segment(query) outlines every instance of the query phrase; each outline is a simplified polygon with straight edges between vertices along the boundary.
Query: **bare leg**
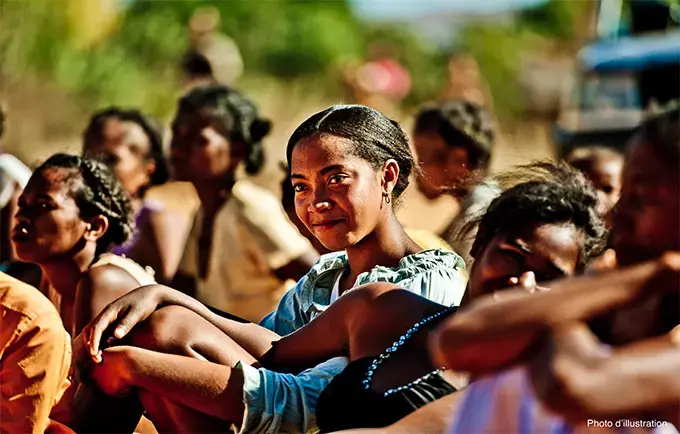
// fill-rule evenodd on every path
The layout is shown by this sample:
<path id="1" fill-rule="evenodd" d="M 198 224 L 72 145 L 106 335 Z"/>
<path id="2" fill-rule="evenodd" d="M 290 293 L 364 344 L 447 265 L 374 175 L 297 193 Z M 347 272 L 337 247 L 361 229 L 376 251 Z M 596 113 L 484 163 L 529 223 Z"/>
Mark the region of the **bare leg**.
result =
<path id="1" fill-rule="evenodd" d="M 132 330 L 127 340 L 131 345 L 154 351 L 191 357 L 232 367 L 239 361 L 250 364 L 256 362 L 255 358 L 248 353 L 223 332 L 201 317 L 190 310 L 177 306 L 168 306 L 156 311 L 145 321 Z"/>
<path id="2" fill-rule="evenodd" d="M 170 306 L 158 310 L 144 322 L 135 327 L 126 340 L 132 345 L 153 351 L 190 357 L 232 367 L 239 361 L 250 364 L 257 360 L 240 347 L 228 336 L 198 315 L 187 309 L 176 306 Z M 145 410 L 159 432 L 202 433 L 228 432 L 232 423 L 196 411 L 145 390 L 139 390 L 139 397 Z"/>

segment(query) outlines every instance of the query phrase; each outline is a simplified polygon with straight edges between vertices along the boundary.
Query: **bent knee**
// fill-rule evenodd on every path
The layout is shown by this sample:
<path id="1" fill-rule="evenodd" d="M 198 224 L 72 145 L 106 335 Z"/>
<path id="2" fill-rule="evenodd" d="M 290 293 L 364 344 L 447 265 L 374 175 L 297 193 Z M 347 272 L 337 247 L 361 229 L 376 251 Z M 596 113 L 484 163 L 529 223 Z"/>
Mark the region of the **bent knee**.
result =
<path id="1" fill-rule="evenodd" d="M 184 353 L 183 349 L 187 347 L 187 340 L 191 334 L 190 326 L 194 323 L 198 315 L 186 308 L 179 306 L 167 306 L 156 311 L 144 321 L 136 326 L 130 333 L 128 338 L 131 345 L 155 351 L 170 353 Z"/>

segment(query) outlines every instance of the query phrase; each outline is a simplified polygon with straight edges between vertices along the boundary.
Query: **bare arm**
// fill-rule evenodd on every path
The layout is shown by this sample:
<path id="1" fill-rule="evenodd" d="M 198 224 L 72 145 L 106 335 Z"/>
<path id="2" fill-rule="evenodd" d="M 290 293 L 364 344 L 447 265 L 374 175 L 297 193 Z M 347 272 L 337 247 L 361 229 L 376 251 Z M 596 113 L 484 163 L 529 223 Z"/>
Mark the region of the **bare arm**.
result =
<path id="1" fill-rule="evenodd" d="M 614 308 L 628 304 L 649 290 L 660 291 L 670 286 L 662 284 L 676 278 L 680 255 L 674 254 L 655 262 L 647 263 L 623 270 L 617 270 L 599 275 L 565 280 L 554 284 L 551 291 L 530 295 L 518 294 L 503 300 L 497 300 L 488 295 L 475 302 L 467 309 L 462 309 L 433 334 L 430 348 L 436 361 L 454 370 L 479 375 L 522 361 L 543 332 L 556 325 L 579 321 L 584 321 Z"/>
<path id="2" fill-rule="evenodd" d="M 309 323 L 288 336 L 281 338 L 269 352 L 264 355 L 263 360 L 265 367 L 278 371 L 287 371 L 296 372 L 337 356 L 349 356 L 350 337 L 355 333 L 360 332 L 365 318 L 370 318 L 373 301 L 382 294 L 396 288 L 395 285 L 384 283 L 373 283 L 355 289 L 341 297 L 319 316 Z"/>
<path id="3" fill-rule="evenodd" d="M 608 352 L 584 324 L 579 323 L 554 331 L 546 341 L 544 348 L 531 364 L 532 381 L 537 394 L 545 404 L 569 419 L 576 421 L 583 421 L 589 418 L 618 418 L 643 415 L 649 412 L 656 412 L 675 407 L 675 423 L 680 422 L 680 379 L 677 374 L 680 370 L 680 328 L 668 335 L 634 343 Z"/>
<path id="4" fill-rule="evenodd" d="M 181 306 L 194 312 L 209 322 L 227 335 L 253 357 L 258 358 L 271 347 L 271 342 L 281 339 L 277 334 L 256 324 L 239 321 L 234 318 L 225 318 L 213 312 L 202 303 L 189 296 L 171 288 L 161 285 L 149 285 L 135 290 L 108 305 L 91 323 L 84 332 L 82 337 L 89 350 L 91 356 L 96 358 L 100 348 L 101 339 L 105 332 L 111 328 L 110 332 L 117 338 L 122 339 L 137 324 L 143 321 L 159 308 L 165 306 Z"/>

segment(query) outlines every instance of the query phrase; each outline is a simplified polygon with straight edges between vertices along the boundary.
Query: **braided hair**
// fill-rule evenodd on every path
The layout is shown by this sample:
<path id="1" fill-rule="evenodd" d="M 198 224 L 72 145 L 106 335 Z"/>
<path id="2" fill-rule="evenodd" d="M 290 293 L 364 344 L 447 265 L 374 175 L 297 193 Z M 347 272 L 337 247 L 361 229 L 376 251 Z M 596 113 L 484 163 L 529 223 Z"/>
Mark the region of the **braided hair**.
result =
<path id="1" fill-rule="evenodd" d="M 68 171 L 68 175 L 65 181 L 71 183 L 72 189 L 71 194 L 80 210 L 80 214 L 83 219 L 90 219 L 98 215 L 105 216 L 108 220 L 108 228 L 105 234 L 99 239 L 97 249 L 98 253 L 105 252 L 111 245 L 120 245 L 126 242 L 134 231 L 134 213 L 130 199 L 115 176 L 105 164 L 96 160 L 73 155 L 58 153 L 46 160 L 35 172 L 41 172 L 46 169 L 56 168 Z"/>
<path id="2" fill-rule="evenodd" d="M 150 186 L 160 185 L 166 183 L 170 176 L 169 168 L 164 153 L 162 136 L 160 130 L 155 121 L 145 115 L 136 109 L 129 109 L 112 106 L 96 112 L 90 119 L 89 123 L 83 134 L 83 154 L 88 155 L 90 150 L 87 148 L 93 143 L 98 143 L 102 141 L 102 136 L 105 125 L 108 120 L 114 119 L 123 122 L 128 122 L 136 124 L 143 130 L 149 141 L 149 153 L 144 157 L 154 162 L 155 168 L 150 180 Z"/>
<path id="3" fill-rule="evenodd" d="M 414 127 L 414 134 L 429 132 L 437 133 L 451 147 L 462 147 L 467 150 L 470 166 L 474 169 L 486 170 L 488 167 L 495 139 L 495 130 L 492 118 L 482 106 L 466 100 L 454 100 L 433 106 L 425 107 L 417 114 Z"/>
<path id="4" fill-rule="evenodd" d="M 248 174 L 257 174 L 265 163 L 262 140 L 271 130 L 271 121 L 259 117 L 258 109 L 252 101 L 236 90 L 221 84 L 209 84 L 194 88 L 180 99 L 178 109 L 178 114 L 197 113 L 207 117 L 218 132 L 226 138 L 244 145 L 246 149 L 245 156 L 245 169 Z"/>
<path id="5" fill-rule="evenodd" d="M 506 190 L 491 202 L 478 225 L 477 234 L 471 252 L 472 257 L 477 257 L 484 249 L 497 233 L 508 232 L 533 224 L 573 224 L 582 234 L 584 238 L 579 256 L 579 270 L 584 269 L 590 261 L 601 254 L 606 244 L 606 225 L 597 212 L 597 195 L 581 173 L 564 163 L 556 164 L 542 162 L 537 164 L 543 169 L 551 165 L 552 180 L 546 177 L 518 184 Z"/>
<path id="6" fill-rule="evenodd" d="M 350 144 L 348 151 L 351 155 L 358 157 L 368 162 L 376 169 L 381 168 L 387 160 L 394 159 L 398 164 L 400 172 L 392 194 L 396 200 L 408 188 L 410 175 L 419 170 L 410 148 L 408 139 L 404 132 L 396 121 L 391 120 L 375 109 L 360 105 L 335 105 L 315 114 L 303 122 L 295 131 L 289 140 L 287 147 L 287 161 L 290 168 L 293 149 L 298 142 L 305 138 L 315 135 L 328 135 L 346 139 Z"/>

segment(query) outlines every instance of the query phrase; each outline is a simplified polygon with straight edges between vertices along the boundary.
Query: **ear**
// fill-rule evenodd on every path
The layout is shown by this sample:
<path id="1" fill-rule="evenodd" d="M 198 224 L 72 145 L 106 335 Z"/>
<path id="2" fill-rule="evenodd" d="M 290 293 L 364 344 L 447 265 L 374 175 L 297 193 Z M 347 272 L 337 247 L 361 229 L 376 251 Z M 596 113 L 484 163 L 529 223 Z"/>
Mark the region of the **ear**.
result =
<path id="1" fill-rule="evenodd" d="M 156 162 L 154 160 L 148 159 L 144 167 L 145 172 L 150 180 L 151 177 L 152 178 L 157 168 Z"/>
<path id="2" fill-rule="evenodd" d="M 107 217 L 102 215 L 98 215 L 93 218 L 87 223 L 86 230 L 84 236 L 87 241 L 92 241 L 96 242 L 105 234 L 108 229 L 109 223 Z"/>
<path id="3" fill-rule="evenodd" d="M 391 196 L 394 189 L 397 183 L 399 177 L 400 169 L 398 163 L 393 159 L 389 159 L 384 163 L 382 171 L 382 187 L 384 192 Z"/>

